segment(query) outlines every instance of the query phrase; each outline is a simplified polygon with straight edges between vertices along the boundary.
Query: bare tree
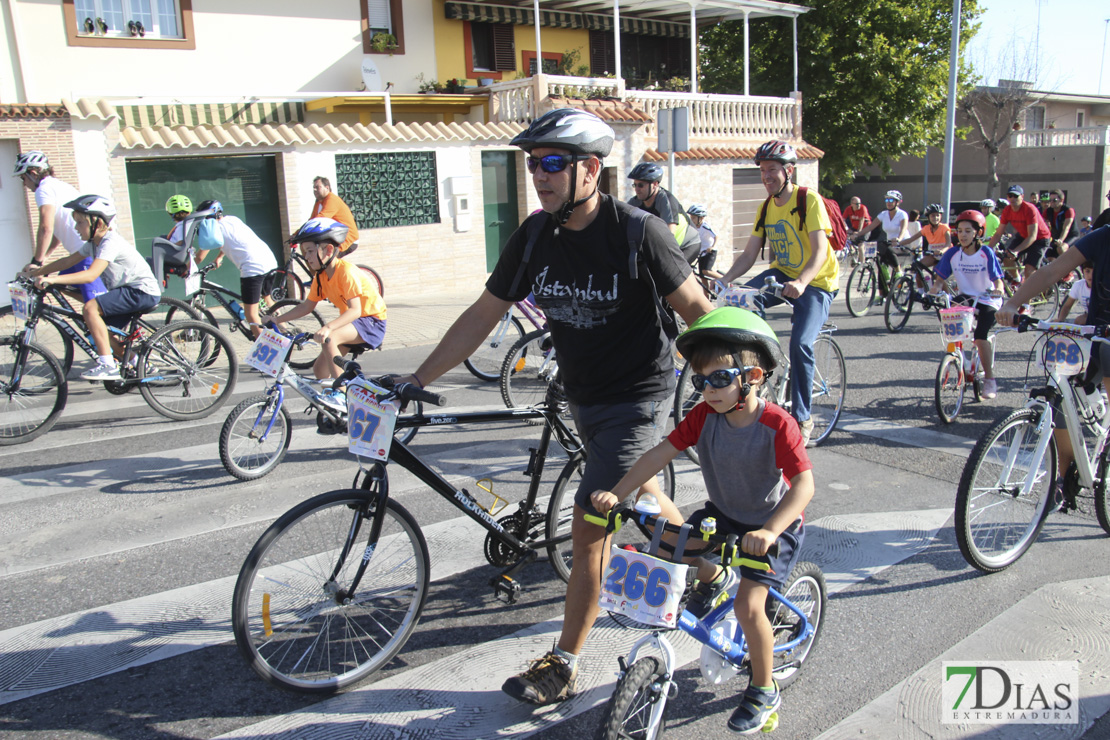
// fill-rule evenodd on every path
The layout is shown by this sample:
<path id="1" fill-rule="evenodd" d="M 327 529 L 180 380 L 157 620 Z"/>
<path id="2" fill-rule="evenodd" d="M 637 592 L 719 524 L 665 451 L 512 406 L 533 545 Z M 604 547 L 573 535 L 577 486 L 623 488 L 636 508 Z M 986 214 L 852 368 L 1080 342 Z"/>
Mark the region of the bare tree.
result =
<path id="1" fill-rule="evenodd" d="M 1022 44 L 1008 45 L 1006 54 L 1000 64 L 976 65 L 980 69 L 1003 68 L 1010 79 L 998 79 L 997 86 L 978 86 L 959 103 L 960 109 L 971 123 L 972 131 L 968 138 L 969 143 L 977 143 L 987 150 L 987 187 L 985 197 L 993 198 L 1000 183 L 997 168 L 999 152 L 1006 147 L 1014 131 L 1020 129 L 1026 110 L 1044 100 L 1047 93 L 1036 91 L 1034 87 L 1042 87 L 1036 80 L 1038 67 L 1033 47 L 1025 47 L 1024 53 L 1017 51 Z M 1025 78 L 1033 82 L 1022 82 Z"/>

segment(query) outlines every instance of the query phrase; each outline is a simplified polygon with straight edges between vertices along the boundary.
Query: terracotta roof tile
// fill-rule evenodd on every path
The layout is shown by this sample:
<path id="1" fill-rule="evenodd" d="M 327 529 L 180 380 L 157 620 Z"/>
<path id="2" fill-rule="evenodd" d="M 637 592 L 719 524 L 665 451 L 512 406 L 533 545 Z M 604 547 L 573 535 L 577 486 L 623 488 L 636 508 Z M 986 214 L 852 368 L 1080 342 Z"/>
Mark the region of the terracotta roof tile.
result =
<path id="1" fill-rule="evenodd" d="M 684 152 L 675 152 L 675 160 L 752 160 L 758 148 L 758 144 L 736 146 L 710 146 L 696 147 Z M 800 159 L 821 159 L 824 155 L 824 151 L 804 142 L 794 145 Z M 661 153 L 654 149 L 647 149 L 643 156 L 644 161 L 666 161 L 669 156 L 665 153 Z"/>
<path id="2" fill-rule="evenodd" d="M 643 110 L 639 103 L 632 101 L 624 101 L 612 99 L 591 99 L 552 97 L 551 101 L 554 107 L 570 107 L 590 111 L 604 120 L 622 123 L 652 123 L 652 117 Z"/>
<path id="3" fill-rule="evenodd" d="M 14 104 L 2 104 L 0 108 L 0 119 L 23 118 L 60 117 L 67 115 L 67 111 L 64 106 L 58 105 Z"/>

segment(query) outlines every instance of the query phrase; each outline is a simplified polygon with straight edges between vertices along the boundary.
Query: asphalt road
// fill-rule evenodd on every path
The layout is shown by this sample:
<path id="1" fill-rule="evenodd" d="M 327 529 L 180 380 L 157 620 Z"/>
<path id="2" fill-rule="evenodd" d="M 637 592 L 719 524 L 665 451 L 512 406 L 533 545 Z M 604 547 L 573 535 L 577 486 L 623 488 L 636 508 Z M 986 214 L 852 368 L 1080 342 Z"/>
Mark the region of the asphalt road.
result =
<path id="1" fill-rule="evenodd" d="M 249 737 L 479 737 L 485 722 L 501 723 L 496 734 L 565 738 L 592 736 L 601 722 L 600 692 L 563 713 L 505 706 L 495 687 L 527 660 L 519 645 L 541 644 L 556 633 L 565 587 L 542 560 L 524 570 L 522 603 L 510 607 L 495 601 L 487 584 L 494 570 L 481 564 L 481 539 L 463 538 L 431 552 L 438 569 L 420 625 L 401 655 L 341 704 L 283 693 L 255 678 L 230 640 L 228 590 L 248 550 L 265 527 L 292 504 L 321 491 L 348 487 L 357 467 L 340 438 L 317 436 L 312 419 L 295 412 L 294 448 L 274 474 L 252 484 L 232 480 L 219 463 L 216 438 L 230 406 L 262 389 L 260 376 L 244 373 L 232 402 L 202 423 L 174 423 L 154 415 L 136 393 L 114 398 L 96 387 L 74 380 L 67 411 L 53 431 L 31 444 L 0 449 L 0 643 L 0 738 L 209 738 L 232 732 Z M 987 577 L 969 567 L 958 552 L 950 518 L 958 478 L 972 444 L 993 422 L 1021 404 L 1031 337 L 1008 334 L 998 338 L 1001 392 L 994 401 L 967 405 L 955 424 L 941 425 L 933 409 L 933 379 L 943 351 L 933 317 L 916 315 L 898 336 L 885 333 L 880 313 L 851 319 L 840 297 L 833 308 L 836 337 L 848 359 L 849 388 L 841 430 L 813 453 L 818 491 L 806 514 L 816 533 L 806 557 L 821 564 L 835 584 L 818 646 L 798 682 L 784 694 L 780 738 L 847 737 L 842 722 L 980 631 L 1049 585 L 1107 576 L 1107 538 L 1091 516 L 1053 516 L 1030 552 L 1011 569 Z M 493 476 L 500 496 L 521 496 L 525 480 L 518 472 L 539 429 L 508 424 L 421 431 L 414 446 L 456 480 Z M 668 706 L 668 737 L 720 737 L 745 679 L 713 687 L 701 680 L 696 660 L 676 673 L 680 693 Z M 458 511 L 395 471 L 392 492 L 426 528 L 456 529 Z M 498 406 L 498 391 L 458 368 L 437 385 L 453 409 Z M 374 371 L 410 371 L 429 349 L 417 345 L 374 353 L 363 363 Z M 608 631 L 599 631 L 587 659 L 599 680 L 612 680 L 617 654 Z M 360 701 L 406 701 L 414 696 L 429 705 L 411 715 L 343 713 Z M 1085 729 L 1107 709 L 1092 696 L 1079 729 L 1064 736 L 1107 737 L 1106 720 Z M 473 705 L 474 723 L 458 723 L 462 698 L 432 692 L 437 672 Z M 694 503 L 702 489 L 695 467 L 681 463 L 678 482 L 685 502 Z M 876 736 L 959 736 L 940 724 Z M 1091 655 L 1110 652 L 1098 640 L 1079 644 L 1074 656 L 1085 667 Z M 335 725 L 297 725 L 302 708 L 335 718 Z M 788 316 L 780 309 L 770 320 L 786 341 Z M 1059 626 L 1047 617 L 1026 629 L 1047 633 Z"/>

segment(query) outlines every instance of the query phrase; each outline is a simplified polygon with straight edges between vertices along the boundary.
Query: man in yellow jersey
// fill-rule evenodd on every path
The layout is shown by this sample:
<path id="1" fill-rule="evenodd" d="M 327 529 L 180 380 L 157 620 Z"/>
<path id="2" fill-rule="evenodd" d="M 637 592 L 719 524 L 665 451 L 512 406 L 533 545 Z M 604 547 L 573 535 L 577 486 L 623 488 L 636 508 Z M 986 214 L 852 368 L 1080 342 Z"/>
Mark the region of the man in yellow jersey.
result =
<path id="1" fill-rule="evenodd" d="M 770 141 L 761 146 L 755 156 L 764 186 L 770 196 L 762 207 L 760 216 L 744 250 L 721 279 L 726 284 L 743 275 L 752 267 L 765 242 L 770 246 L 773 257 L 769 269 L 750 280 L 747 286 L 762 287 L 769 276 L 784 284 L 783 297 L 793 304 L 794 310 L 789 350 L 792 410 L 808 446 L 814 425 L 810 417 L 811 396 L 815 362 L 813 344 L 828 317 L 830 306 L 838 288 L 838 262 L 828 242 L 831 226 L 823 201 L 816 191 L 798 187 L 791 180 L 798 159 L 794 147 L 783 141 Z M 762 296 L 762 307 L 776 306 L 782 300 L 769 296 Z M 804 193 L 804 205 L 797 202 Z"/>

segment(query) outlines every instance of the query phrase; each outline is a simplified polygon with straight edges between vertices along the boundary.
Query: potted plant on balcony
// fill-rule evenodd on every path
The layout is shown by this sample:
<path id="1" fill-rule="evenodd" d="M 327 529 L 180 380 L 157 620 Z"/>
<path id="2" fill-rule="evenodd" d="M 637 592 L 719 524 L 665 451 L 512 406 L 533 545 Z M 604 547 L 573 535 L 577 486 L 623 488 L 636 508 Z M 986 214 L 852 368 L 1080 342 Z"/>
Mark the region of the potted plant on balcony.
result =
<path id="1" fill-rule="evenodd" d="M 448 80 L 445 86 L 445 92 L 448 94 L 457 94 L 465 92 L 465 84 L 456 78 L 453 78 Z"/>
<path id="2" fill-rule="evenodd" d="M 379 31 L 373 34 L 370 41 L 371 48 L 377 53 L 391 53 L 399 47 L 396 37 L 391 33 Z"/>

